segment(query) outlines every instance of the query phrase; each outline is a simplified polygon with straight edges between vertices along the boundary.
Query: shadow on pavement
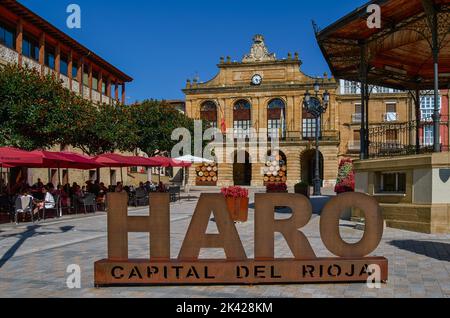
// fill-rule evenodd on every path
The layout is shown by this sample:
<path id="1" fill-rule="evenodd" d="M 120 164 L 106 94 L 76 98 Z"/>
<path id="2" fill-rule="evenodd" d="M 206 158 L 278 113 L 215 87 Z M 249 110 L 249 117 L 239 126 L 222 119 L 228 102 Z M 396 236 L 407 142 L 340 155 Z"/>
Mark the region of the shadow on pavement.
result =
<path id="1" fill-rule="evenodd" d="M 446 243 L 434 242 L 428 241 L 406 240 L 393 240 L 387 244 L 389 244 L 403 250 L 409 251 L 411 252 L 441 261 L 445 261 L 450 262 L 450 244 Z"/>
<path id="2" fill-rule="evenodd" d="M 42 227 L 38 225 L 34 225 L 32 226 L 28 226 L 26 230 L 23 232 L 15 234 L 2 236 L 3 238 L 14 237 L 19 237 L 18 241 L 13 244 L 5 253 L 0 259 L 0 268 L 2 268 L 15 254 L 24 243 L 28 239 L 36 236 L 56 234 L 66 233 L 74 229 L 74 226 L 68 226 L 60 227 L 60 232 L 37 232 L 37 230 Z"/>

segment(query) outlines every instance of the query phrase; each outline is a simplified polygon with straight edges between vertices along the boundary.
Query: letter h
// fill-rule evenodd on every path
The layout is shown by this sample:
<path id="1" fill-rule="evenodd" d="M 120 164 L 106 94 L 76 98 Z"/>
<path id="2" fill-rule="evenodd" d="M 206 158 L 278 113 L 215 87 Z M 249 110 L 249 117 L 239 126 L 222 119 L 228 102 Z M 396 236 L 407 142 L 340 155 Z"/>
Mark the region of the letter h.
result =
<path id="1" fill-rule="evenodd" d="M 128 216 L 128 197 L 126 193 L 110 193 L 107 198 L 108 210 L 108 256 L 109 260 L 118 261 L 124 261 L 128 260 L 128 233 L 150 233 L 150 258 L 153 260 L 170 260 L 170 201 L 169 194 L 163 193 L 155 193 L 151 194 L 150 207 L 150 216 Z"/>

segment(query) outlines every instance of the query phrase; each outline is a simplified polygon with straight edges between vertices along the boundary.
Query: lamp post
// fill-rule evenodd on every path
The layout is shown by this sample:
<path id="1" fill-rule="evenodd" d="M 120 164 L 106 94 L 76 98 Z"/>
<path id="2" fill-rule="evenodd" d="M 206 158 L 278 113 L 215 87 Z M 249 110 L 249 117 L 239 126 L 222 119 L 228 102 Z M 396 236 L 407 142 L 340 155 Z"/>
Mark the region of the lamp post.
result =
<path id="1" fill-rule="evenodd" d="M 321 116 L 325 113 L 328 107 L 330 99 L 330 95 L 326 89 L 322 96 L 322 101 L 319 97 L 320 86 L 317 80 L 314 84 L 314 90 L 315 96 L 311 96 L 311 94 L 307 90 L 304 96 L 304 105 L 308 113 L 310 113 L 315 119 L 315 129 L 316 155 L 315 170 L 313 183 L 314 185 L 314 189 L 313 196 L 321 196 L 321 191 L 322 181 L 320 175 L 320 152 L 319 150 L 320 144 L 319 140 L 320 136 L 320 120 Z"/>

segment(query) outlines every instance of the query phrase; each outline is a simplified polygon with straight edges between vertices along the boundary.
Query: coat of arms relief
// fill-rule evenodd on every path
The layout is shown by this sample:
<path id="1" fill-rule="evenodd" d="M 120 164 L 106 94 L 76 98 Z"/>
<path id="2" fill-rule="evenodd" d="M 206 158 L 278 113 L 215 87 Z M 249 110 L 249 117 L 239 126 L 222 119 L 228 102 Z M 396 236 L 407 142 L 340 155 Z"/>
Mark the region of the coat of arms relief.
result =
<path id="1" fill-rule="evenodd" d="M 273 53 L 269 53 L 264 41 L 264 37 L 261 35 L 256 35 L 253 40 L 254 42 L 251 49 L 250 54 L 244 56 L 243 61 L 241 62 L 246 63 L 259 62 L 272 61 L 276 61 L 276 55 Z"/>

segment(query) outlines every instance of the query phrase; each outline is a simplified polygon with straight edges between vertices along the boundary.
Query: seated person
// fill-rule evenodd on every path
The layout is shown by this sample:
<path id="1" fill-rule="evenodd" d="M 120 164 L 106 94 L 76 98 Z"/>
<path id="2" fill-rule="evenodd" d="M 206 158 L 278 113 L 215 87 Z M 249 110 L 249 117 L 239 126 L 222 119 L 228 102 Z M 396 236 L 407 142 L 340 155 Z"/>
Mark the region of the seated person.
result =
<path id="1" fill-rule="evenodd" d="M 45 186 L 44 185 L 40 178 L 38 178 L 37 181 L 33 186 L 34 188 L 41 189 Z"/>
<path id="2" fill-rule="evenodd" d="M 52 194 L 50 193 L 48 188 L 46 187 L 45 186 L 42 190 L 42 192 L 44 195 L 44 200 L 42 201 L 36 201 L 36 207 L 34 211 L 34 215 L 38 213 L 45 208 L 46 209 L 54 209 L 56 205 L 55 200 Z"/>

